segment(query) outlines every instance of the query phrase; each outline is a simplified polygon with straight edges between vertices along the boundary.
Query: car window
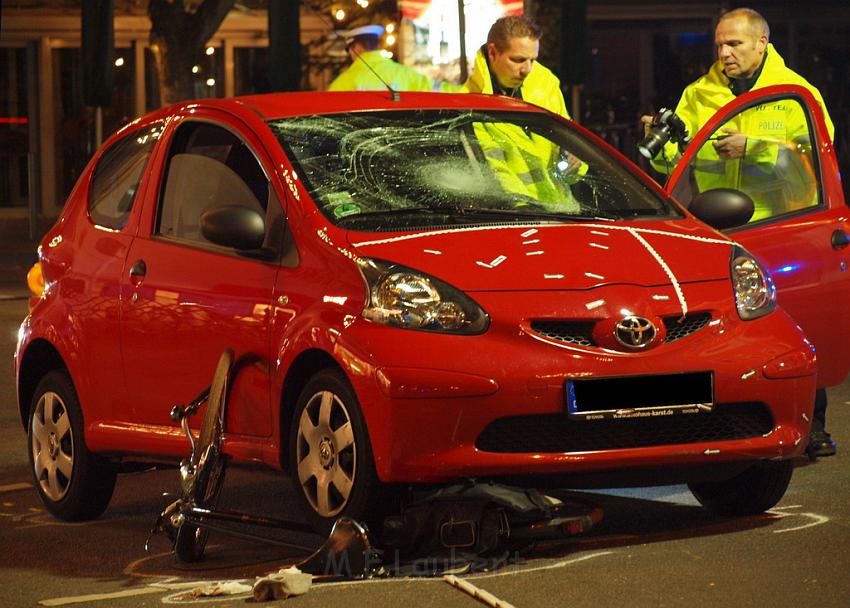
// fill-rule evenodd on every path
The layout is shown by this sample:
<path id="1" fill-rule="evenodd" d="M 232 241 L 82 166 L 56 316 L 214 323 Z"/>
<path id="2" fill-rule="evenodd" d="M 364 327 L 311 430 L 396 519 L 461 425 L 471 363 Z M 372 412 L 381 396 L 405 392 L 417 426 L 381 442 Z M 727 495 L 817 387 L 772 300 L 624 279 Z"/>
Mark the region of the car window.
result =
<path id="1" fill-rule="evenodd" d="M 201 231 L 201 216 L 207 209 L 227 205 L 236 205 L 253 209 L 265 217 L 269 202 L 270 190 L 268 180 L 253 152 L 240 138 L 226 129 L 207 123 L 190 123 L 180 125 L 174 136 L 167 162 L 165 184 L 162 192 L 159 210 L 157 234 L 197 243 L 208 243 Z"/>
<path id="2" fill-rule="evenodd" d="M 566 221 L 588 217 L 604 219 L 678 217 L 680 213 L 617 159 L 603 151 L 600 146 L 552 116 L 535 112 L 489 112 L 461 110 L 366 111 L 341 115 L 305 116 L 274 120 L 269 123 L 315 202 L 331 221 L 348 229 L 374 231 L 425 228 L 449 225 L 535 221 Z"/>
<path id="3" fill-rule="evenodd" d="M 749 222 L 764 221 L 818 206 L 821 200 L 816 155 L 813 150 L 808 112 L 800 102 L 793 98 L 773 98 L 732 115 L 719 126 L 701 146 L 686 168 L 673 193 L 674 197 L 686 204 L 699 193 L 716 188 L 731 188 L 744 192 L 752 198 L 755 204 L 755 212 Z"/>
<path id="4" fill-rule="evenodd" d="M 162 132 L 162 124 L 158 123 L 149 127 L 123 137 L 104 152 L 98 161 L 93 173 L 89 194 L 88 207 L 90 217 L 95 224 L 112 229 L 122 229 L 126 223 L 133 205 L 144 168 L 156 142 Z"/>

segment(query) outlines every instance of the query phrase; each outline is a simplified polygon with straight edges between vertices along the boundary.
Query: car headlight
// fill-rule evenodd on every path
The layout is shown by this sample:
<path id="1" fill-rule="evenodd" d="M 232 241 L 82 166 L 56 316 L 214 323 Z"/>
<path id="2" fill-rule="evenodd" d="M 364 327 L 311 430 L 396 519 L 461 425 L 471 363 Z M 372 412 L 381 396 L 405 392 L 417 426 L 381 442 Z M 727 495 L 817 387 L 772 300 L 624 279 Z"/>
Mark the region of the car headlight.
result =
<path id="1" fill-rule="evenodd" d="M 362 258 L 357 263 L 368 288 L 369 298 L 362 312 L 363 317 L 374 322 L 402 328 L 461 334 L 478 334 L 484 332 L 489 324 L 489 317 L 471 298 L 443 281 L 406 267 L 377 260 Z"/>
<path id="2" fill-rule="evenodd" d="M 772 312 L 776 307 L 776 296 L 774 284 L 769 274 L 753 256 L 739 246 L 733 246 L 731 260 L 731 274 L 737 311 L 742 320 L 753 320 Z"/>

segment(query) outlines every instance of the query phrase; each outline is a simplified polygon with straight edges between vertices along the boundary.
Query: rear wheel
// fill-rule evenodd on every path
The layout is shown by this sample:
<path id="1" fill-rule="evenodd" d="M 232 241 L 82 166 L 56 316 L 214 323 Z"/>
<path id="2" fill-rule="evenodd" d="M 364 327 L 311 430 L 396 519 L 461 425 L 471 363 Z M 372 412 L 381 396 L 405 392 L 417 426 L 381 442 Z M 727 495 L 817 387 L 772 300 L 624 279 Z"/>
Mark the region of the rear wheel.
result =
<path id="1" fill-rule="evenodd" d="M 356 395 L 343 373 L 337 370 L 323 370 L 312 377 L 299 396 L 293 416 L 290 437 L 290 470 L 299 503 L 311 526 L 319 533 L 327 534 L 337 519 L 344 516 L 375 526 L 382 511 L 376 508 L 382 487 L 376 475 L 371 448 L 365 424 Z"/>
<path id="2" fill-rule="evenodd" d="M 195 506 L 210 508 L 215 506 L 223 485 L 226 462 L 221 452 L 221 439 L 223 431 L 223 415 L 227 393 L 228 379 L 233 360 L 233 351 L 229 349 L 223 352 L 219 359 L 210 390 L 196 448 L 196 454 L 193 460 L 195 475 L 189 497 Z M 181 562 L 195 562 L 202 558 L 210 531 L 186 522 L 178 527 L 174 539 L 174 549 L 177 560 Z"/>
<path id="3" fill-rule="evenodd" d="M 688 487 L 699 502 L 710 511 L 723 515 L 749 515 L 762 513 L 776 505 L 785 494 L 793 473 L 793 464 L 790 460 L 762 462 L 755 464 L 736 476 L 724 481 L 699 483 L 689 483 Z"/>
<path id="4" fill-rule="evenodd" d="M 48 511 L 58 518 L 67 521 L 76 521 L 96 518 L 104 512 L 111 498 L 116 480 L 115 468 L 90 452 L 85 444 L 83 433 L 83 418 L 78 398 L 70 377 L 65 369 L 50 371 L 39 383 L 31 401 L 28 417 L 28 437 L 30 462 L 39 496 Z"/>

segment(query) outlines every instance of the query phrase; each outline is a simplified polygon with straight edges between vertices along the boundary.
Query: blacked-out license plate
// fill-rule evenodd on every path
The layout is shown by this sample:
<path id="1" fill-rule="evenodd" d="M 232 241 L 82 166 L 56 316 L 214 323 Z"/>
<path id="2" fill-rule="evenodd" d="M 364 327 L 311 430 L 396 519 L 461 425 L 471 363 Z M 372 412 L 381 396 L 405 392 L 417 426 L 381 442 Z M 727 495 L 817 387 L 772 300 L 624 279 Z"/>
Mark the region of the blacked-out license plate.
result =
<path id="1" fill-rule="evenodd" d="M 567 380 L 565 386 L 567 413 L 570 418 L 586 420 L 641 418 L 710 412 L 714 404 L 714 385 L 712 372 L 691 372 L 678 374 L 650 375 L 604 378 L 584 378 Z"/>

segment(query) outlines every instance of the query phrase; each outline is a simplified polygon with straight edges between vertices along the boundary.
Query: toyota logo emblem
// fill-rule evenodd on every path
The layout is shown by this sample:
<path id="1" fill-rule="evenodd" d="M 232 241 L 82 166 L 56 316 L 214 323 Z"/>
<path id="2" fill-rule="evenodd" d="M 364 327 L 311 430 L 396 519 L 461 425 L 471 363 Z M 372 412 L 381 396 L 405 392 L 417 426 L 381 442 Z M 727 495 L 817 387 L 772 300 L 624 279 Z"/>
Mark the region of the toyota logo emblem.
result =
<path id="1" fill-rule="evenodd" d="M 653 342 L 657 334 L 656 329 L 652 322 L 645 318 L 634 316 L 626 316 L 617 323 L 614 333 L 616 340 L 622 345 L 628 348 L 635 349 L 641 349 L 646 347 Z"/>

